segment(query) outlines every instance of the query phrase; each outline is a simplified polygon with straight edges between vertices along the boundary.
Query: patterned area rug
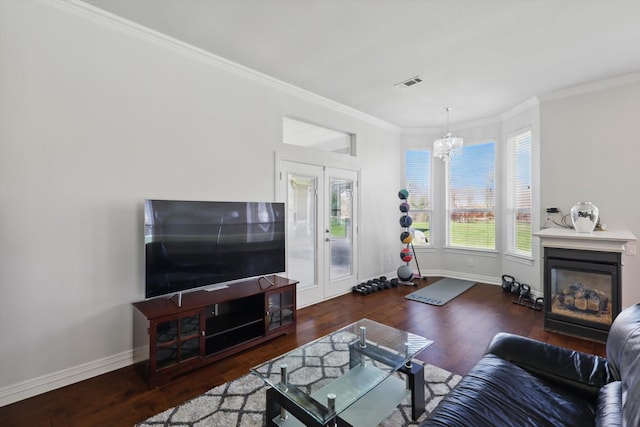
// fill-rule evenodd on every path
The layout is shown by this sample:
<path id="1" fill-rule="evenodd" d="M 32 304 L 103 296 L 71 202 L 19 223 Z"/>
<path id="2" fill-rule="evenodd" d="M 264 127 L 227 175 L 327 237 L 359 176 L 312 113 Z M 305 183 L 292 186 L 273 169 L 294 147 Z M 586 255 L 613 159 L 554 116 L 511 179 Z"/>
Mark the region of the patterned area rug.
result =
<path id="1" fill-rule="evenodd" d="M 265 409 L 265 392 L 267 387 L 262 379 L 250 374 L 214 388 L 194 399 L 156 415 L 137 425 L 137 427 L 166 426 L 195 427 L 229 427 L 233 426 L 242 427 L 265 426 L 266 422 L 264 415 Z M 440 368 L 427 364 L 425 368 L 425 382 L 426 412 L 431 412 L 444 396 L 460 381 L 461 377 Z M 411 407 L 408 397 L 378 426 L 385 427 L 416 426 L 427 417 L 425 413 L 416 421 L 411 421 Z"/>

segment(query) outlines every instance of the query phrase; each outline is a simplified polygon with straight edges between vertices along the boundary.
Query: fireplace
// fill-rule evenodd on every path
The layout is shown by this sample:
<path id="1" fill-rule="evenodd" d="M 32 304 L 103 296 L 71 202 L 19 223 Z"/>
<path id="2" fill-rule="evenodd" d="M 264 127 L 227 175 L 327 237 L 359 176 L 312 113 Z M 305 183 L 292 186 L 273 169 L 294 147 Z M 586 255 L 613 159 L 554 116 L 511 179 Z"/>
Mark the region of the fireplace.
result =
<path id="1" fill-rule="evenodd" d="M 533 234 L 540 238 L 544 252 L 543 275 L 544 311 L 544 329 L 601 342 L 606 342 L 608 332 L 613 321 L 620 312 L 622 304 L 622 256 L 627 250 L 627 244 L 637 239 L 630 231 L 595 231 L 591 233 L 579 233 L 574 230 L 566 229 L 551 228 L 541 230 Z"/>
<path id="2" fill-rule="evenodd" d="M 605 343 L 611 324 L 621 309 L 621 253 L 557 248 L 545 248 L 544 286 L 545 304 L 544 324 L 546 329 L 577 336 Z"/>

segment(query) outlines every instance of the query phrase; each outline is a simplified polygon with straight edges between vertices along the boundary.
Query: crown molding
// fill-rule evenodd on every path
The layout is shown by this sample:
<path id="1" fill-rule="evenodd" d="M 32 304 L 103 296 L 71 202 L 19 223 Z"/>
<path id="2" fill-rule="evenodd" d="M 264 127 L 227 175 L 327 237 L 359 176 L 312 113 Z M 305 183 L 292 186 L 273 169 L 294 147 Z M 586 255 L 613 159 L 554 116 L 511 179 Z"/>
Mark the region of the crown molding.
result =
<path id="1" fill-rule="evenodd" d="M 455 129 L 454 133 L 463 133 L 464 130 L 469 129 L 479 128 L 501 123 L 501 116 L 489 116 L 491 117 L 482 118 L 466 122 L 457 122 L 453 128 Z M 401 132 L 402 135 L 442 135 L 447 132 L 447 127 L 440 127 L 438 128 L 404 128 Z"/>
<path id="2" fill-rule="evenodd" d="M 443 128 L 403 128 L 401 131 L 402 135 L 432 135 L 436 134 L 439 135 L 443 133 Z"/>
<path id="3" fill-rule="evenodd" d="M 640 72 L 635 72 L 630 74 L 584 84 L 573 86 L 548 93 L 539 97 L 540 101 L 543 102 L 566 98 L 588 93 L 607 89 L 625 85 L 638 82 L 640 81 Z"/>
<path id="4" fill-rule="evenodd" d="M 500 120 L 504 121 L 520 114 L 526 111 L 534 108 L 538 108 L 540 103 L 538 97 L 533 97 L 513 107 L 499 115 Z"/>
<path id="5" fill-rule="evenodd" d="M 154 43 L 173 51 L 225 71 L 282 92 L 302 99 L 308 102 L 354 118 L 399 134 L 402 128 L 353 108 L 316 94 L 219 56 L 187 43 L 91 5 L 79 0 L 40 0 L 40 2 L 109 27 L 115 30 L 148 42 Z"/>

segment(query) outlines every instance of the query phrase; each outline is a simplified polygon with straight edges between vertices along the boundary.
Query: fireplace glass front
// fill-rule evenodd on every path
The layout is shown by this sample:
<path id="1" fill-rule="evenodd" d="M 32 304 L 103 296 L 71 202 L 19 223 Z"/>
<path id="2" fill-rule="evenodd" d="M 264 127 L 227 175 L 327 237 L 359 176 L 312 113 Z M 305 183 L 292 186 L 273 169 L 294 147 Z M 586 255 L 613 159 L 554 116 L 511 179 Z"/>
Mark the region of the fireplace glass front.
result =
<path id="1" fill-rule="evenodd" d="M 552 297 L 551 312 L 561 315 L 586 321 L 612 325 L 612 297 L 611 276 L 607 274 L 577 271 L 568 270 L 554 267 L 551 271 L 551 293 Z"/>
<path id="2" fill-rule="evenodd" d="M 549 248 L 545 250 L 545 327 L 548 329 L 599 341 L 605 341 L 611 324 L 620 310 L 620 254 L 616 253 L 566 249 Z"/>

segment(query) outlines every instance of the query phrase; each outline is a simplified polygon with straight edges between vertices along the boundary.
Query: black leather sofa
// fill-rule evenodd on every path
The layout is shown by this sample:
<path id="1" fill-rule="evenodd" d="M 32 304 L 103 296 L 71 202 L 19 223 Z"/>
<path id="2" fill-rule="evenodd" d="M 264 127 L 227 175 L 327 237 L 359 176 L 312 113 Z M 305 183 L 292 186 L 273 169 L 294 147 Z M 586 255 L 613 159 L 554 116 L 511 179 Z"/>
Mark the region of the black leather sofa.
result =
<path id="1" fill-rule="evenodd" d="M 420 426 L 456 426 L 465 427 L 493 426 L 617 426 L 640 427 L 640 304 L 628 308 L 618 315 L 609 332 L 606 349 L 607 358 L 570 350 L 524 337 L 500 332 L 495 336 L 482 359 L 439 404 Z"/>

